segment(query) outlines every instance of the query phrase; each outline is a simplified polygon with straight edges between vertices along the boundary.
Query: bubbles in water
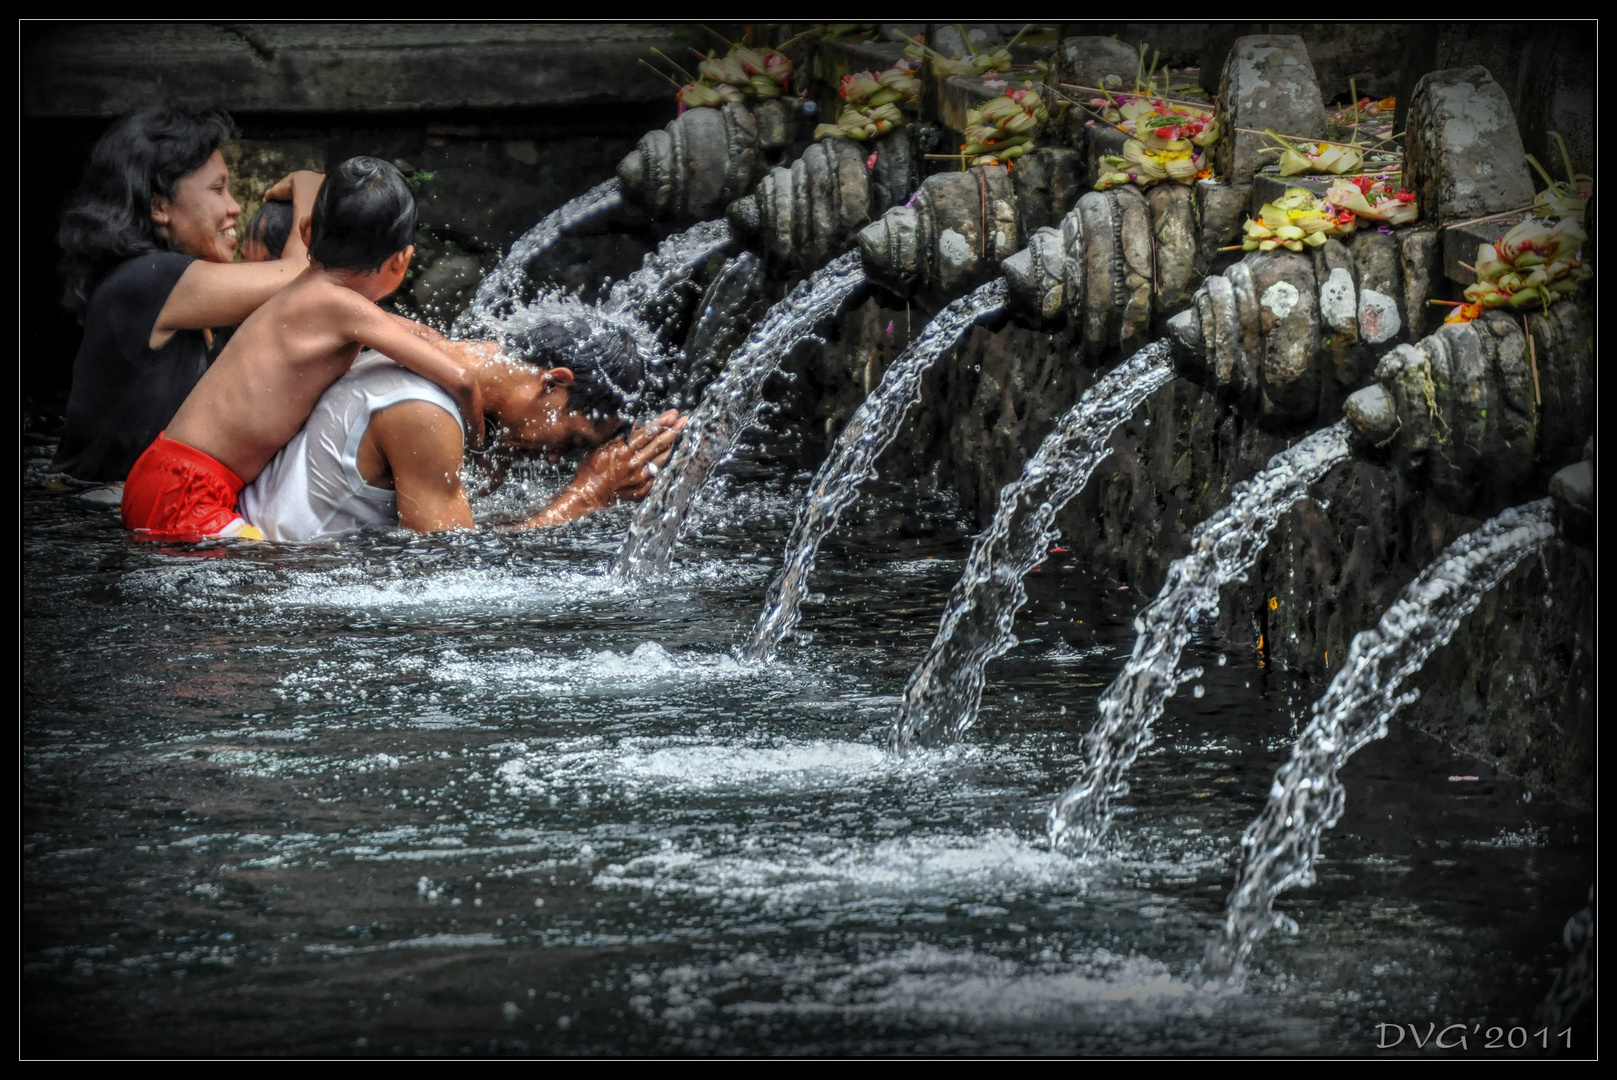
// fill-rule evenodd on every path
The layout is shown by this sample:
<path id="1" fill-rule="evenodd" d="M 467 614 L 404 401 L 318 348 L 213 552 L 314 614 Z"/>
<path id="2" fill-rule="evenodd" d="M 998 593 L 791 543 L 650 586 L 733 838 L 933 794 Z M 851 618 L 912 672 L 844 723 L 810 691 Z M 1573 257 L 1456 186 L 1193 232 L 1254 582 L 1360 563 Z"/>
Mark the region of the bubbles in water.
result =
<path id="1" fill-rule="evenodd" d="M 1193 694 L 1194 698 L 1199 699 L 1203 698 L 1206 691 L 1205 686 L 1201 684 L 1196 684 L 1193 690 Z"/>
<path id="2" fill-rule="evenodd" d="M 1227 666 L 1228 660 L 1227 655 L 1221 653 L 1217 658 L 1218 667 Z"/>

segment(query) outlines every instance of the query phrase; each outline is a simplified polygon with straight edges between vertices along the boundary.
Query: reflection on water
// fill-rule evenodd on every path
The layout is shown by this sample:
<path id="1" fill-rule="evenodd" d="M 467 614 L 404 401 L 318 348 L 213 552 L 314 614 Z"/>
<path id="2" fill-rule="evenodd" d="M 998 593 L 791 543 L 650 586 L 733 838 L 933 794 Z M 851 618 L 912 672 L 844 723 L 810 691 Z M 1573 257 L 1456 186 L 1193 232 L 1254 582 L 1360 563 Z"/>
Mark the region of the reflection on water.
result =
<path id="1" fill-rule="evenodd" d="M 1042 834 L 1047 803 L 1077 767 L 1078 740 L 1132 644 L 1137 591 L 1091 577 L 1082 554 L 1051 554 L 1015 627 L 1020 645 L 996 663 L 971 740 L 901 760 L 880 749 L 910 669 L 925 649 L 969 543 L 950 507 L 873 495 L 826 545 L 805 621 L 767 669 L 734 659 L 772 575 L 804 476 L 731 480 L 706 494 L 673 572 L 653 589 L 612 584 L 606 566 L 629 518 L 625 509 L 546 535 L 365 536 L 323 545 L 138 548 L 124 540 L 112 511 L 52 486 L 34 462 L 24 490 L 24 1022 L 28 1052 L 118 1054 L 1376 1053 L 1377 1023 L 1526 1023 L 1564 957 L 1559 930 L 1592 880 L 1593 825 L 1401 728 L 1347 767 L 1348 813 L 1326 843 L 1317 886 L 1280 900 L 1308 930 L 1262 941 L 1245 992 L 1200 990 L 1195 968 L 1231 882 L 1236 847 L 1317 690 L 1246 664 L 1244 651 L 1196 638 L 1185 661 L 1206 667 L 1206 694 L 1169 700 L 1162 742 L 1135 765 L 1132 795 L 1097 858 L 1083 863 L 1051 852 Z"/>

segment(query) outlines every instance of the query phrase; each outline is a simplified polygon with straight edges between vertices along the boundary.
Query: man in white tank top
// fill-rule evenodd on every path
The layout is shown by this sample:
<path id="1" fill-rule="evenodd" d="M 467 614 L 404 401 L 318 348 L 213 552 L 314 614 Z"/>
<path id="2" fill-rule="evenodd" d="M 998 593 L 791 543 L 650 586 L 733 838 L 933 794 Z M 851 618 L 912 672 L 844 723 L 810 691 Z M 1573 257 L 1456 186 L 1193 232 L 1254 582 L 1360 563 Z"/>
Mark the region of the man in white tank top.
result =
<path id="1" fill-rule="evenodd" d="M 238 511 L 271 541 L 303 541 L 373 525 L 401 525 L 420 533 L 474 527 L 469 502 L 460 482 L 464 441 L 462 420 L 454 403 L 439 387 L 374 352 L 365 352 L 321 398 L 303 429 L 240 494 Z M 644 382 L 644 370 L 628 341 L 606 334 L 581 340 L 561 327 L 538 327 L 509 349 L 528 360 L 513 360 L 490 344 L 465 346 L 459 352 L 473 365 L 495 446 L 544 454 L 554 463 L 573 450 L 588 450 L 573 479 L 549 504 L 517 527 L 538 528 L 561 524 L 622 501 L 644 499 L 657 469 L 667 461 L 683 420 L 673 409 L 623 436 L 631 403 Z"/>

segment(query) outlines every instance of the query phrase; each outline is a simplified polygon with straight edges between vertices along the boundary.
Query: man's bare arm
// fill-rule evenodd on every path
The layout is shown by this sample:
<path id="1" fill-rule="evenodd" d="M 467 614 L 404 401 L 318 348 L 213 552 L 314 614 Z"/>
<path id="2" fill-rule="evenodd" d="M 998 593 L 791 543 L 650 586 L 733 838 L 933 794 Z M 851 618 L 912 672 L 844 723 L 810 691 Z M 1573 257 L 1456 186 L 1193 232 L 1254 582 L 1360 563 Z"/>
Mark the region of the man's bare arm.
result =
<path id="1" fill-rule="evenodd" d="M 614 437 L 587 454 L 574 478 L 550 504 L 519 527 L 524 528 L 546 528 L 574 520 L 622 501 L 638 501 L 650 493 L 654 474 L 651 465 L 661 466 L 667 463 L 674 443 L 687 421 L 670 409 L 653 422 L 636 428 L 626 440 Z"/>
<path id="2" fill-rule="evenodd" d="M 463 458 L 461 427 L 439 406 L 425 401 L 405 401 L 374 414 L 360 453 L 360 471 L 369 483 L 382 478 L 371 471 L 378 465 L 392 476 L 401 526 L 422 533 L 474 527 L 470 506 L 458 476 Z M 368 459 L 366 444 L 372 444 L 381 461 Z"/>

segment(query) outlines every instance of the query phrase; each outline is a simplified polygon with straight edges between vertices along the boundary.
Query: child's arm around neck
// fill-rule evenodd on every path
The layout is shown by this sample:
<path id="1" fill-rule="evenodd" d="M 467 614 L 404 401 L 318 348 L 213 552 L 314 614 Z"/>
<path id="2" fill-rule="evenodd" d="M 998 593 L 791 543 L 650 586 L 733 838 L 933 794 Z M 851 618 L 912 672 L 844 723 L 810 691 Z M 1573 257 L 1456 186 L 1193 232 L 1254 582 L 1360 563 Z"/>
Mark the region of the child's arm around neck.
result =
<path id="1" fill-rule="evenodd" d="M 461 355 L 463 351 L 427 327 L 384 311 L 374 303 L 352 293 L 355 297 L 356 324 L 349 332 L 351 339 L 364 347 L 371 348 L 438 385 L 454 398 L 467 424 L 468 440 L 473 449 L 480 449 L 485 442 L 483 400 L 474 365 Z"/>

